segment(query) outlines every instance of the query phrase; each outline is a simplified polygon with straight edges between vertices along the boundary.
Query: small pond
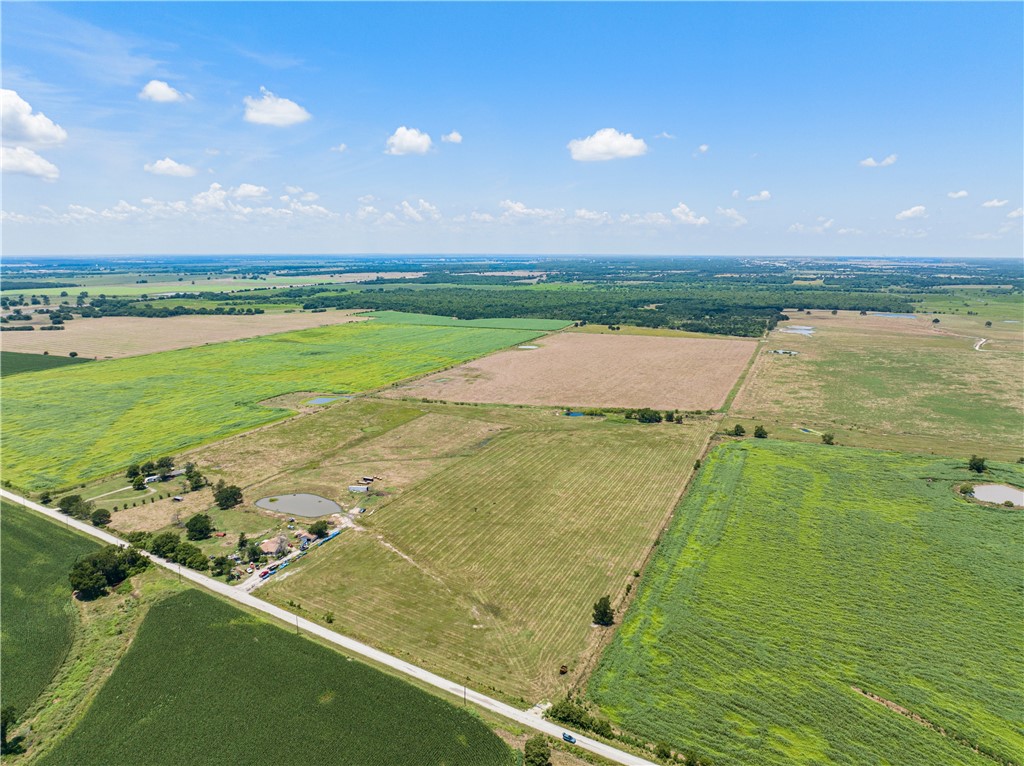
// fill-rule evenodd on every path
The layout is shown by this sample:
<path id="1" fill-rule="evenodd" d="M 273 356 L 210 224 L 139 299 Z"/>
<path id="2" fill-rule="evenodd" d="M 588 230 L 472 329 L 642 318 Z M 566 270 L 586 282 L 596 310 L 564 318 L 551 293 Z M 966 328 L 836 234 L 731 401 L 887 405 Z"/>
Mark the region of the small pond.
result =
<path id="1" fill-rule="evenodd" d="M 256 505 L 261 508 L 292 516 L 300 516 L 309 518 L 318 517 L 341 512 L 341 507 L 333 501 L 314 494 L 300 493 L 296 494 L 277 495 L 263 498 L 257 501 Z"/>
<path id="2" fill-rule="evenodd" d="M 306 404 L 317 405 L 324 405 L 338 400 L 341 397 L 317 397 L 307 401 Z"/>
<path id="3" fill-rule="evenodd" d="M 917 315 L 910 313 L 900 313 L 878 312 L 869 312 L 871 316 L 875 316 L 891 318 L 911 318 L 916 319 Z"/>
<path id="4" fill-rule="evenodd" d="M 791 334 L 797 334 L 807 336 L 813 336 L 815 329 L 811 326 L 793 325 L 785 328 L 780 328 L 780 332 Z"/>
<path id="5" fill-rule="evenodd" d="M 974 485 L 974 497 L 979 500 L 985 502 L 998 504 L 1002 504 L 1007 501 L 1011 501 L 1016 507 L 1024 507 L 1024 490 L 1006 485 L 992 484 L 983 484 L 979 485 Z"/>
<path id="6" fill-rule="evenodd" d="M 536 349 L 539 347 L 535 345 L 521 345 L 517 347 L 517 348 L 521 350 L 531 350 Z"/>
<path id="7" fill-rule="evenodd" d="M 583 417 L 585 413 L 574 411 L 568 411 L 563 414 L 569 417 Z"/>

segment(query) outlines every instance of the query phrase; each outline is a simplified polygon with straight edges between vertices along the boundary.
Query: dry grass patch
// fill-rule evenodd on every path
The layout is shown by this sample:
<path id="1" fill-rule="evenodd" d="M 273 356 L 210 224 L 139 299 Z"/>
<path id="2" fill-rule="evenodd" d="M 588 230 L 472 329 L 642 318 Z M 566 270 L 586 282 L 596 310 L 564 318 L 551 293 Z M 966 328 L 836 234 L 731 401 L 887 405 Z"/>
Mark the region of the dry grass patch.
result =
<path id="1" fill-rule="evenodd" d="M 593 407 L 644 407 L 691 410 L 720 408 L 757 344 L 753 341 L 561 333 L 531 343 L 539 347 L 531 350 L 514 349 L 501 352 L 397 388 L 393 394 L 464 402 Z"/>
<path id="2" fill-rule="evenodd" d="M 63 331 L 44 331 L 5 333 L 3 337 L 3 350 L 64 356 L 74 351 L 82 357 L 105 359 L 139 355 L 254 337 L 301 329 L 366 320 L 349 312 L 332 311 L 323 313 L 267 314 L 243 316 L 188 315 L 165 318 L 107 317 L 96 319 L 78 319 L 65 323 Z"/>

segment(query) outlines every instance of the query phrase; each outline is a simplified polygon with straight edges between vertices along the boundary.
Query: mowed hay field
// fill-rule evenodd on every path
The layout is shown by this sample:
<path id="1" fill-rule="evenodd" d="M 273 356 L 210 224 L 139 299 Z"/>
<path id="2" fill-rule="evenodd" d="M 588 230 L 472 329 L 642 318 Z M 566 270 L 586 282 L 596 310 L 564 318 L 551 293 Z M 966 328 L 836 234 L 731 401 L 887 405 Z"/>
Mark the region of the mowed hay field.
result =
<path id="1" fill-rule="evenodd" d="M 97 319 L 78 319 L 65 323 L 62 331 L 7 332 L 3 336 L 3 350 L 39 354 L 45 351 L 54 356 L 66 356 L 72 352 L 91 359 L 107 359 L 146 354 L 328 325 L 365 320 L 345 312 L 305 313 L 288 314 L 236 315 L 187 315 L 165 318 L 105 317 Z"/>
<path id="2" fill-rule="evenodd" d="M 237 609 L 198 590 L 190 589 L 155 604 L 147 615 L 133 643 L 84 716 L 67 737 L 41 759 L 43 766 L 104 766 L 126 764 L 211 766 L 239 761 L 241 753 L 258 753 L 261 762 L 295 766 L 336 765 L 367 766 L 414 763 L 477 766 L 510 766 L 516 762 L 514 753 L 478 719 L 467 711 L 321 645 Z"/>
<path id="3" fill-rule="evenodd" d="M 360 322 L 108 361 L 13 376 L 4 384 L 2 413 L 4 436 L 3 466 L 5 479 L 17 486 L 39 489 L 99 478 L 132 463 L 172 453 L 286 416 L 292 411 L 259 406 L 258 402 L 293 391 L 356 392 L 372 389 L 455 364 L 538 336 L 536 331 L 393 325 Z M 69 450 L 67 439 L 73 430 L 75 447 Z"/>
<path id="4" fill-rule="evenodd" d="M 66 356 L 52 356 L 34 353 L 19 353 L 3 349 L 0 353 L 0 376 L 4 376 L 55 368 L 91 361 L 78 357 L 74 358 Z M 22 336 L 28 333 L 14 333 Z"/>
<path id="5" fill-rule="evenodd" d="M 68 573 L 78 558 L 98 550 L 100 546 L 90 539 L 67 530 L 41 516 L 19 506 L 2 502 L 0 506 L 0 649 L 3 660 L 3 705 L 13 707 L 19 716 L 33 703 L 51 681 L 71 647 L 78 618 L 68 581 Z"/>
<path id="6" fill-rule="evenodd" d="M 1020 628 L 1023 517 L 1020 512 L 982 506 L 959 497 L 953 489 L 971 478 L 965 462 L 839 447 L 750 440 L 717 448 L 707 460 L 662 541 L 623 624 L 590 682 L 590 695 L 615 722 L 646 737 L 709 756 L 713 763 L 783 766 L 820 763 L 919 766 L 994 763 L 972 747 L 997 755 L 998 764 L 1024 760 L 1024 741 L 1019 724 L 1024 702 L 1024 635 Z M 990 478 L 1024 485 L 1024 466 L 994 465 Z M 945 730 L 947 736 L 855 691 L 880 697 Z"/>
<path id="7" fill-rule="evenodd" d="M 862 316 L 846 311 L 837 315 L 815 312 L 781 324 L 764 345 L 733 404 L 730 416 L 744 422 L 768 424 L 770 433 L 785 438 L 801 438 L 799 428 L 834 432 L 842 444 L 956 455 L 976 453 L 1013 461 L 1023 455 L 1024 393 L 1020 387 L 1024 369 L 1024 342 L 1019 325 L 984 327 L 982 318 L 945 318 L 936 326 L 928 316 L 916 319 Z M 780 329 L 795 325 L 813 326 L 815 335 L 809 337 L 784 333 Z M 775 348 L 800 352 L 796 357 L 771 354 Z M 991 340 L 976 351 L 980 338 Z"/>
<path id="8" fill-rule="evenodd" d="M 401 387 L 393 394 L 441 399 L 448 401 L 590 407 L 618 407 L 695 410 L 718 408 L 722 405 L 757 345 L 754 341 L 634 336 L 596 335 L 566 332 L 553 335 L 537 342 L 538 349 L 513 349 Z"/>
<path id="9" fill-rule="evenodd" d="M 357 520 L 366 530 L 350 530 L 257 592 L 264 598 L 305 615 L 332 615 L 334 628 L 481 690 L 532 703 L 562 694 L 586 672 L 605 631 L 591 627 L 592 604 L 605 593 L 621 605 L 634 570 L 641 568 L 660 529 L 681 492 L 712 426 L 711 421 L 648 425 L 631 421 L 559 417 L 547 411 L 433 405 L 453 417 L 482 417 L 505 428 L 429 475 Z M 568 675 L 558 674 L 562 664 L 568 665 Z"/>

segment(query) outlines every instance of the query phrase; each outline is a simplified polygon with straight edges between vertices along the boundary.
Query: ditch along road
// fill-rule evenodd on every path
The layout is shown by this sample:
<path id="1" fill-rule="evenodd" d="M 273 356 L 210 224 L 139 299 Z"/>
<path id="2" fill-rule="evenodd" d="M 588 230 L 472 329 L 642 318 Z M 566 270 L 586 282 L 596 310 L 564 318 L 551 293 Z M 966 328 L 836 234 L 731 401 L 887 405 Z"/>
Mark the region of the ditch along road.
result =
<path id="1" fill-rule="evenodd" d="M 572 735 L 577 746 L 616 763 L 626 766 L 657 766 L 653 762 L 616 748 L 464 687 L 459 683 L 442 677 L 277 607 L 236 588 L 187 568 L 145 552 L 147 557 L 155 563 L 223 597 L 264 613 L 300 630 L 319 637 L 352 654 L 364 657 L 407 676 L 414 678 L 529 728 L 558 739 L 565 733 Z M 110 544 L 126 547 L 128 543 L 105 531 L 67 516 L 58 510 L 46 507 L 1 488 L 0 496 L 51 518 L 58 522 Z"/>

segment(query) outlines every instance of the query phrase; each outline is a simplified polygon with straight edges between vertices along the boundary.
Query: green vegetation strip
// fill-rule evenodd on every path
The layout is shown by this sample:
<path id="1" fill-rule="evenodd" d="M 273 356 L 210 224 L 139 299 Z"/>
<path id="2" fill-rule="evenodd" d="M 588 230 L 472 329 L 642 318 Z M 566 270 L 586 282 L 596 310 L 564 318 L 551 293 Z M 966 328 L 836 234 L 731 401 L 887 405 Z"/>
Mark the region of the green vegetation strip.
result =
<path id="1" fill-rule="evenodd" d="M 716 764 L 891 763 L 904 765 L 983 764 L 1024 761 L 1024 740 L 1019 725 L 1024 693 L 1016 680 L 1024 676 L 1024 635 L 1019 629 L 1022 513 L 984 507 L 957 496 L 953 488 L 970 478 L 964 462 L 835 447 L 752 441 L 722 446 L 711 455 L 664 537 L 635 601 L 590 683 L 590 694 L 617 723 L 648 738 L 708 755 Z M 987 479 L 1024 484 L 1024 467 L 996 464 Z M 897 705 L 934 726 L 935 730 L 854 690 L 853 686 Z"/>
<path id="2" fill-rule="evenodd" d="M 3 659 L 3 706 L 13 706 L 19 715 L 28 708 L 50 682 L 65 658 L 72 643 L 77 618 L 68 581 L 68 573 L 75 560 L 100 548 L 94 541 L 67 530 L 40 516 L 18 506 L 3 502 L 0 506 L 0 651 Z"/>
<path id="3" fill-rule="evenodd" d="M 62 486 L 104 476 L 129 464 L 178 451 L 287 416 L 291 411 L 260 406 L 260 401 L 294 391 L 352 393 L 377 388 L 413 376 L 441 369 L 537 337 L 538 331 L 401 325 L 367 322 L 326 327 L 103 362 L 12 377 L 3 390 L 4 478 L 29 490 Z"/>
<path id="4" fill-rule="evenodd" d="M 147 616 L 133 644 L 76 729 L 40 762 L 45 766 L 79 766 L 142 763 L 152 766 L 238 762 L 240 753 L 256 754 L 263 763 L 344 766 L 420 763 L 481 766 L 515 763 L 514 753 L 475 716 L 398 679 L 346 658 L 327 648 L 258 619 L 197 590 L 189 590 L 156 604 Z"/>
<path id="5" fill-rule="evenodd" d="M 546 331 L 556 331 L 572 323 L 564 320 L 554 320 L 531 318 L 493 318 L 464 320 L 453 317 L 392 311 L 376 311 L 365 314 L 374 318 L 377 322 L 416 325 L 487 328 L 494 329 L 512 329 Z"/>
<path id="6" fill-rule="evenodd" d="M 89 359 L 5 351 L 0 351 L 0 376 L 4 377 L 20 373 L 51 369 L 91 361 Z"/>

